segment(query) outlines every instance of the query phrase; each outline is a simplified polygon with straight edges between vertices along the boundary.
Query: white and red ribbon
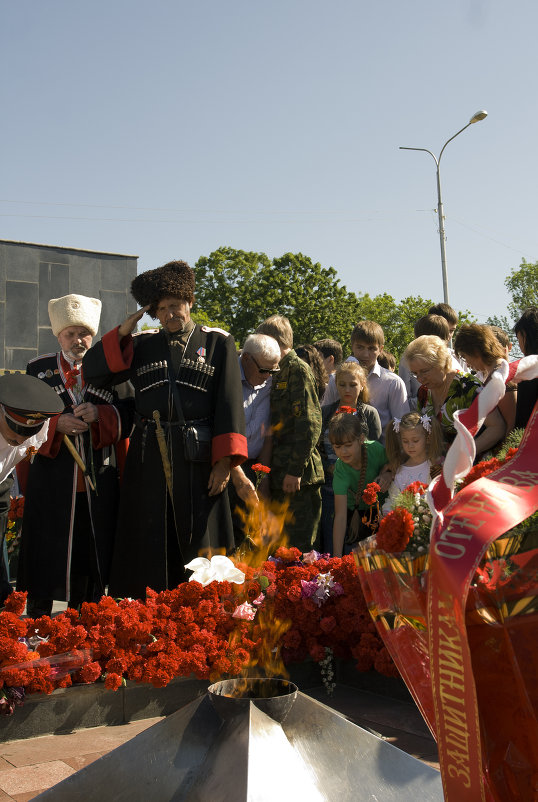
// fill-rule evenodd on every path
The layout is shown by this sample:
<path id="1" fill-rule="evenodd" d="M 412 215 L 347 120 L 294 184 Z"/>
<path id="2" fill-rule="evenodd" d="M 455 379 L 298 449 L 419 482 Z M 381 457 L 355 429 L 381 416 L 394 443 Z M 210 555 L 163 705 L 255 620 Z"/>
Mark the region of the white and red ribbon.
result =
<path id="1" fill-rule="evenodd" d="M 489 544 L 538 509 L 537 473 L 535 456 L 538 437 L 538 403 L 534 409 L 517 455 L 498 471 L 468 486 L 453 499 L 455 482 L 470 471 L 476 454 L 474 436 L 487 416 L 497 405 L 504 395 L 508 366 L 504 361 L 469 408 L 454 414 L 457 435 L 447 455 L 442 476 L 432 482 L 428 491 L 429 501 L 436 518 L 432 526 L 428 591 L 428 630 L 431 676 L 441 771 L 446 802 L 482 802 L 492 799 L 491 790 L 482 773 L 484 765 L 475 682 L 465 624 L 466 601 L 471 580 Z M 538 355 L 521 359 L 513 380 L 517 382 L 538 378 Z"/>

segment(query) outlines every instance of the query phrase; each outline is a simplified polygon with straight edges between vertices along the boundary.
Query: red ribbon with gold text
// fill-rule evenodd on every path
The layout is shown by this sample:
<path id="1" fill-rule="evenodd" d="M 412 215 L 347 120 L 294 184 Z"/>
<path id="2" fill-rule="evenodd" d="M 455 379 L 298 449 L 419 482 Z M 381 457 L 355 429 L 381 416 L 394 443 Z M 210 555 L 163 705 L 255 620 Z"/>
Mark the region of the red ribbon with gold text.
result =
<path id="1" fill-rule="evenodd" d="M 501 469 L 467 486 L 440 511 L 439 499 L 445 499 L 453 477 L 447 476 L 432 487 L 431 495 L 440 515 L 432 532 L 430 551 L 430 573 L 428 587 L 428 627 L 431 675 L 440 763 L 446 802 L 475 802 L 487 800 L 482 768 L 479 718 L 475 685 L 465 623 L 465 607 L 471 580 L 489 544 L 538 510 L 538 473 L 536 455 L 538 448 L 538 404 L 534 410 L 517 454 Z M 460 438 L 451 449 L 470 452 L 470 438 L 483 417 L 477 400 L 460 417 L 460 423 L 464 415 L 466 434 L 459 429 Z"/>

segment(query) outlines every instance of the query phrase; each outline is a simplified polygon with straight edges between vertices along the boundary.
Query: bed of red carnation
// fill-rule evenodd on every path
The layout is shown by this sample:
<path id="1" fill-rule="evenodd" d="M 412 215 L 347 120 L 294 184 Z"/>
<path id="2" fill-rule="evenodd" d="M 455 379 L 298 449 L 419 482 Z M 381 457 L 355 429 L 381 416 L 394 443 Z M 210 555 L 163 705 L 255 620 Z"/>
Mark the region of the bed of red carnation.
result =
<path id="1" fill-rule="evenodd" d="M 51 693 L 54 689 L 103 679 L 107 688 L 116 689 L 126 680 L 163 687 L 177 677 L 193 675 L 200 679 L 239 675 L 251 666 L 264 664 L 267 648 L 264 620 L 284 622 L 278 645 L 285 665 L 310 659 L 318 662 L 326 657 L 326 647 L 330 648 L 336 658 L 354 659 L 358 671 L 376 670 L 388 676 L 398 676 L 393 663 L 376 630 L 365 603 L 353 557 L 316 559 L 312 563 L 302 562 L 299 550 L 281 548 L 276 553 L 277 560 L 265 562 L 255 569 L 237 564 L 245 573 L 245 583 L 214 582 L 204 586 L 193 580 L 159 593 L 148 589 L 146 601 L 105 597 L 97 603 L 84 603 L 80 612 L 68 609 L 52 618 L 22 618 L 27 594 L 12 593 L 0 615 L 0 688 L 23 687 L 27 693 Z M 331 594 L 318 606 L 315 599 L 305 597 L 302 584 L 329 572 L 343 592 Z M 235 618 L 231 615 L 242 602 L 258 599 L 261 594 L 265 597 L 252 622 Z"/>

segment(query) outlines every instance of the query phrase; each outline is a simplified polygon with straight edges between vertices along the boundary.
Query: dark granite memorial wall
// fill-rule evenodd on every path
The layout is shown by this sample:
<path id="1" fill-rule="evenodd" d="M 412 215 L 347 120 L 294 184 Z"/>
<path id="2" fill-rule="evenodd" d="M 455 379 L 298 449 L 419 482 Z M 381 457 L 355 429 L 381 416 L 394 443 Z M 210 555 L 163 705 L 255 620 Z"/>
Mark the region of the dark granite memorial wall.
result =
<path id="1" fill-rule="evenodd" d="M 137 272 L 137 256 L 102 253 L 0 240 L 0 371 L 25 370 L 28 361 L 38 355 L 58 350 L 58 343 L 51 331 L 47 308 L 49 299 L 72 293 L 99 298 L 103 303 L 98 338 L 125 319 L 127 315 L 136 309 L 136 304 L 130 294 L 130 285 Z"/>

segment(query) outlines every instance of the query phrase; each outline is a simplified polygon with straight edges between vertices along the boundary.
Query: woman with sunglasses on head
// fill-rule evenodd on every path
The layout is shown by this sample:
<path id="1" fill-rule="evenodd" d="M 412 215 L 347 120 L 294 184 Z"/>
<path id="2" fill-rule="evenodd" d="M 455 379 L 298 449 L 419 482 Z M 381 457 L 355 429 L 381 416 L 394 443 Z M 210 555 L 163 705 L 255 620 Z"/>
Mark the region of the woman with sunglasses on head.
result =
<path id="1" fill-rule="evenodd" d="M 418 392 L 417 411 L 437 418 L 441 424 L 446 448 L 451 444 L 457 434 L 454 425 L 454 413 L 469 407 L 480 390 L 482 384 L 479 379 L 471 374 L 458 371 L 454 368 L 451 354 L 445 342 L 433 335 L 423 335 L 410 343 L 404 354 L 410 370 L 416 377 L 421 385 Z M 496 409 L 487 416 L 481 431 L 475 438 L 476 450 L 477 454 L 483 454 L 504 438 L 505 424 L 500 412 Z"/>

